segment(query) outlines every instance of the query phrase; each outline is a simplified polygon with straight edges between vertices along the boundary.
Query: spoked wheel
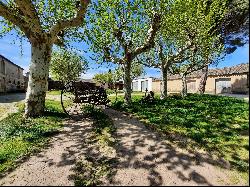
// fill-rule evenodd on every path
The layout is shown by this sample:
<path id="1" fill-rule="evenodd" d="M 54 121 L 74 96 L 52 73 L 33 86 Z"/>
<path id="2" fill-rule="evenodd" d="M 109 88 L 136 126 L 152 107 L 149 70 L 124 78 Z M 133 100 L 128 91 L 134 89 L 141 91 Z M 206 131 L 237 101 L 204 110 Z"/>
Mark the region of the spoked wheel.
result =
<path id="1" fill-rule="evenodd" d="M 61 92 L 61 104 L 64 111 L 67 115 L 72 116 L 82 114 L 81 105 L 82 105 L 79 101 L 79 99 L 76 92 L 77 92 L 71 84 L 67 84 Z"/>

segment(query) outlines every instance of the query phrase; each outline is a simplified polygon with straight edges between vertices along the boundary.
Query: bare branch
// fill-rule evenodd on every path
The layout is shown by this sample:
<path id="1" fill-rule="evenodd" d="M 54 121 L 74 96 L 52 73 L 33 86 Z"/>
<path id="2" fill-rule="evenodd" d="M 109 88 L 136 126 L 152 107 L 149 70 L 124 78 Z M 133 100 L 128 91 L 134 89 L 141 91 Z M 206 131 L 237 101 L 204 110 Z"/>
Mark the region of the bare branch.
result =
<path id="1" fill-rule="evenodd" d="M 61 31 L 68 28 L 80 26 L 83 23 L 84 17 L 85 14 L 89 3 L 90 3 L 90 0 L 80 0 L 80 5 L 81 5 L 77 13 L 76 17 L 73 18 L 69 20 L 61 20 L 56 23 L 50 30 L 50 34 L 54 40 L 55 39 L 56 39 L 57 34 Z"/>
<path id="2" fill-rule="evenodd" d="M 136 57 L 138 55 L 148 50 L 153 47 L 154 47 L 155 41 L 154 43 L 154 39 L 158 30 L 160 27 L 160 19 L 161 19 L 159 14 L 157 13 L 155 13 L 149 30 L 148 29 L 148 34 L 147 38 L 145 42 L 142 46 L 136 48 L 132 53 L 132 59 Z"/>

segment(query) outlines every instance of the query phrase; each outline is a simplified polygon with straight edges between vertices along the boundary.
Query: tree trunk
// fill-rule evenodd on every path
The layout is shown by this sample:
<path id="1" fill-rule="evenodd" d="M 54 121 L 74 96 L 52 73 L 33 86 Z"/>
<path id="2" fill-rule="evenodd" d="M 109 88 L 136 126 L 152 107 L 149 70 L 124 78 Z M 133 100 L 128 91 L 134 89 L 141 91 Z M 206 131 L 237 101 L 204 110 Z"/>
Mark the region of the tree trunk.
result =
<path id="1" fill-rule="evenodd" d="M 208 66 L 205 66 L 202 70 L 202 74 L 200 80 L 198 91 L 200 94 L 204 94 L 205 90 L 206 83 L 207 79 L 208 71 Z"/>
<path id="2" fill-rule="evenodd" d="M 124 90 L 125 94 L 124 99 L 125 104 L 129 104 L 127 105 L 131 104 L 131 82 L 132 84 L 131 77 L 131 63 L 133 62 L 129 61 L 125 63 L 124 66 Z"/>
<path id="3" fill-rule="evenodd" d="M 162 67 L 161 71 L 162 69 L 162 81 L 163 79 L 161 93 L 161 98 L 164 99 L 167 97 L 167 91 L 168 93 L 167 88 L 168 90 L 167 85 L 167 78 L 168 68 L 164 67 Z"/>
<path id="4" fill-rule="evenodd" d="M 34 43 L 31 44 L 31 63 L 29 69 L 29 79 L 25 103 L 25 117 L 34 117 L 42 115 L 44 111 L 45 105 L 45 100 L 46 92 L 48 88 L 48 87 L 49 65 L 51 57 L 52 46 L 50 43 L 46 43 L 41 41 Z"/>
<path id="5" fill-rule="evenodd" d="M 186 76 L 184 73 L 182 76 L 182 89 L 181 93 L 182 97 L 186 97 L 187 95 L 187 87 Z"/>

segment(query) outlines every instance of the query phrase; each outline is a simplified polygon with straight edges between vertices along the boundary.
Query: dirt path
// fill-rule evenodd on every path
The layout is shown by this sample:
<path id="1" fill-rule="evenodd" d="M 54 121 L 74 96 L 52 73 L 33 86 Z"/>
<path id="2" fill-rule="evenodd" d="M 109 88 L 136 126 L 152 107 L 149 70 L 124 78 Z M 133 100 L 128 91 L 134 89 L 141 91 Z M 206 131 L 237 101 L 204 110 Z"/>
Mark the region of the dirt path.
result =
<path id="1" fill-rule="evenodd" d="M 214 166 L 215 161 L 210 156 L 203 154 L 193 154 L 175 147 L 162 140 L 158 134 L 149 130 L 137 120 L 129 117 L 121 113 L 111 109 L 106 109 L 105 112 L 112 118 L 117 129 L 117 135 L 118 143 L 116 147 L 116 152 L 118 159 L 117 165 L 113 166 L 116 171 L 110 183 L 107 182 L 103 185 L 120 185 L 124 186 L 141 185 L 220 185 L 232 185 L 230 171 Z M 87 120 L 81 121 L 70 120 L 65 123 L 65 126 L 61 133 L 52 138 L 48 147 L 38 154 L 31 157 L 12 172 L 0 180 L 0 185 L 30 185 L 71 186 L 75 183 L 68 177 L 73 173 L 72 169 L 79 157 L 93 154 L 96 150 L 93 145 L 89 145 L 88 141 L 91 130 L 91 126 L 92 122 Z M 244 185 L 244 183 L 238 183 L 238 185 Z"/>
<path id="2" fill-rule="evenodd" d="M 8 175 L 0 180 L 0 185 L 9 185 L 22 186 L 26 185 L 33 186 L 39 185 L 62 186 L 70 186 L 75 185 L 73 181 L 68 178 L 74 172 L 70 170 L 73 167 L 78 156 L 86 154 L 87 148 L 85 145 L 85 139 L 86 141 L 91 130 L 91 122 L 87 121 L 78 121 L 70 120 L 66 122 L 66 123 L 64 128 L 61 133 L 52 138 L 51 142 L 47 149 L 44 150 L 38 154 L 30 157 L 27 161 L 23 163 L 16 169 Z"/>
<path id="3" fill-rule="evenodd" d="M 106 109 L 106 113 L 112 118 L 117 129 L 117 136 L 119 144 L 117 146 L 118 163 L 117 167 L 118 169 L 111 185 L 120 185 L 124 186 L 129 185 L 183 185 L 228 185 L 232 183 L 230 181 L 231 177 L 228 171 L 214 166 L 215 161 L 210 156 L 203 154 L 192 154 L 180 149 L 174 147 L 162 140 L 159 135 L 149 130 L 141 123 L 137 120 L 129 117 L 121 113 L 111 109 Z"/>

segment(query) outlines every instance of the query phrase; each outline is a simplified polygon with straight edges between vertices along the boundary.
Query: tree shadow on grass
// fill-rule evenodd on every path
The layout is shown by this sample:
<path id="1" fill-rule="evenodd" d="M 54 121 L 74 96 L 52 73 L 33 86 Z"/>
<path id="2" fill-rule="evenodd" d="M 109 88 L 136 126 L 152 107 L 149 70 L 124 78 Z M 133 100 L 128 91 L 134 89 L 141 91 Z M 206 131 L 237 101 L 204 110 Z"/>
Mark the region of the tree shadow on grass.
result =
<path id="1" fill-rule="evenodd" d="M 105 110 L 111 117 L 119 130 L 117 135 L 119 142 L 116 148 L 118 156 L 120 160 L 115 167 L 119 170 L 123 171 L 134 169 L 134 172 L 142 170 L 145 171 L 143 175 L 147 175 L 147 185 L 182 184 L 186 184 L 211 185 L 217 182 L 213 177 L 216 177 L 216 174 L 207 172 L 206 169 L 210 165 L 214 165 L 227 169 L 229 168 L 229 164 L 222 159 L 214 159 L 213 155 L 208 153 L 201 153 L 193 151 L 187 153 L 181 151 L 162 140 L 161 134 L 149 131 L 143 124 L 139 123 L 137 119 L 131 118 L 117 111 L 110 109 Z M 124 185 L 119 178 L 113 176 L 115 184 L 119 184 Z M 133 177 L 133 175 L 127 174 L 123 174 L 127 177 Z M 172 179 L 167 176 L 174 176 Z M 143 184 L 146 184 L 143 179 Z M 175 179 L 177 181 L 170 181 Z"/>
<path id="2" fill-rule="evenodd" d="M 136 101 L 134 101 L 132 105 L 128 107 L 123 107 L 122 102 L 113 104 L 115 108 L 117 104 L 118 109 L 123 110 L 136 115 L 139 119 L 143 120 L 148 127 L 164 134 L 173 141 L 175 141 L 180 147 L 187 148 L 191 145 L 205 148 L 207 151 L 215 153 L 221 157 L 228 156 L 232 159 L 231 165 L 240 171 L 248 171 L 249 162 L 245 162 L 243 157 L 241 161 L 233 160 L 240 150 L 248 151 L 247 147 L 249 147 L 241 137 L 249 134 L 248 109 L 247 103 L 241 100 L 234 98 L 223 97 L 214 95 L 205 95 L 189 94 L 184 99 L 178 95 L 169 96 L 166 100 L 155 99 L 155 104 L 141 104 Z M 186 141 L 190 139 L 189 143 Z"/>
<path id="3" fill-rule="evenodd" d="M 84 143 L 86 136 L 91 130 L 87 124 L 92 122 L 88 119 L 84 118 L 79 119 L 80 117 L 69 119 L 65 114 L 61 112 L 54 111 L 48 110 L 50 111 L 45 111 L 43 118 L 55 118 L 52 120 L 65 120 L 64 124 L 64 128 L 58 131 L 55 131 L 51 133 L 47 133 L 43 134 L 44 138 L 52 137 L 48 141 L 44 142 L 42 146 L 39 146 L 27 154 L 23 155 L 15 161 L 14 166 L 4 172 L 0 174 L 0 179 L 6 177 L 14 171 L 22 164 L 30 161 L 31 157 L 32 157 L 38 160 L 38 163 L 45 163 L 46 166 L 51 167 L 58 167 L 71 166 L 73 167 L 76 161 L 76 157 L 85 152 Z M 59 149 L 58 156 L 55 156 L 55 158 L 50 158 L 50 152 L 52 152 L 61 146 L 62 146 L 62 149 Z M 28 140 L 32 142 L 34 140 Z M 35 172 L 34 170 L 30 172 Z"/>

